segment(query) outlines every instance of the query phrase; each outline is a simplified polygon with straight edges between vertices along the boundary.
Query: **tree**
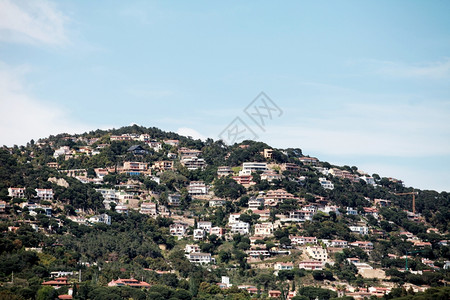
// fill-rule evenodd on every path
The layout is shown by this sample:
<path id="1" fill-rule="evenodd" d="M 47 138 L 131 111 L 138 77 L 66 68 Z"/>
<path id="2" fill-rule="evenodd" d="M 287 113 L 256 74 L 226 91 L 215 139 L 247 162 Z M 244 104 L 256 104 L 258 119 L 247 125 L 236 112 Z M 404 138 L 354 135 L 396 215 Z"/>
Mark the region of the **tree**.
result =
<path id="1" fill-rule="evenodd" d="M 42 286 L 38 291 L 36 295 L 36 300 L 50 300 L 54 299 L 57 294 L 53 287 L 47 286 Z"/>

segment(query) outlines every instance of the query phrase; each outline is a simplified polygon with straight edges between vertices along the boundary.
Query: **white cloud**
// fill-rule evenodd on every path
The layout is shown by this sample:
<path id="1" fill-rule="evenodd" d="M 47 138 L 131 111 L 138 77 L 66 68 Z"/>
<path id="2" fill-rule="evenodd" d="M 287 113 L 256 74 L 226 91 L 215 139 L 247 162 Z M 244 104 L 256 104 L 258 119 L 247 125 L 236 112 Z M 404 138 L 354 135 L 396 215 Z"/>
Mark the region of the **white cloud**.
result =
<path id="1" fill-rule="evenodd" d="M 395 78 L 418 78 L 441 79 L 450 78 L 450 59 L 447 58 L 440 61 L 430 62 L 426 62 L 410 64 L 402 62 L 389 61 L 371 60 L 365 60 L 359 62 L 366 64 L 378 74 Z"/>
<path id="2" fill-rule="evenodd" d="M 143 88 L 138 88 L 134 87 L 136 88 L 131 88 L 127 90 L 128 93 L 133 96 L 137 98 L 141 98 L 149 100 L 164 98 L 166 98 L 174 95 L 174 92 L 170 90 L 162 90 Z"/>
<path id="3" fill-rule="evenodd" d="M 44 0 L 24 1 L 0 0 L 0 41 L 26 43 L 34 43 L 54 45 L 62 45 L 68 42 L 65 26 L 67 22 L 68 18 L 58 10 L 53 3 Z"/>
<path id="4" fill-rule="evenodd" d="M 10 146 L 14 144 L 21 145 L 25 144 L 32 139 L 36 140 L 51 134 L 68 133 L 81 133 L 92 129 L 93 128 L 72 120 L 66 111 L 52 104 L 41 101 L 27 94 L 26 90 L 23 85 L 23 76 L 28 72 L 29 68 L 25 66 L 12 68 L 0 62 L 0 110 L 2 113 L 0 120 L 0 144 Z"/>
<path id="5" fill-rule="evenodd" d="M 182 127 L 177 130 L 178 135 L 189 136 L 195 139 L 206 140 L 206 137 L 194 129 L 185 127 Z"/>

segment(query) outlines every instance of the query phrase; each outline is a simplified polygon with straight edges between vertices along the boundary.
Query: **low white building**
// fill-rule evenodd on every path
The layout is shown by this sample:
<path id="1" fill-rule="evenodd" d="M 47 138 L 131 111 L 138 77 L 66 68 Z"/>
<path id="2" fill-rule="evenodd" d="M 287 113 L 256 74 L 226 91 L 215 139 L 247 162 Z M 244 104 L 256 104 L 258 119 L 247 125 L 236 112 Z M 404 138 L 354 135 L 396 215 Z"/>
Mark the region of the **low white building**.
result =
<path id="1" fill-rule="evenodd" d="M 292 245 L 296 245 L 301 246 L 308 244 L 317 244 L 317 238 L 315 237 L 296 236 L 291 236 L 293 235 L 289 236 Z"/>
<path id="2" fill-rule="evenodd" d="M 272 223 L 263 223 L 259 224 L 255 224 L 255 235 L 264 236 L 268 236 L 272 235 L 274 228 Z"/>
<path id="3" fill-rule="evenodd" d="M 321 261 L 303 261 L 299 263 L 299 269 L 312 270 L 323 270 L 325 263 Z"/>
<path id="4" fill-rule="evenodd" d="M 240 222 L 236 223 L 233 223 L 231 226 L 231 233 L 234 234 L 238 234 L 238 233 L 242 235 L 249 234 L 250 230 L 250 224 L 245 222 Z"/>
<path id="5" fill-rule="evenodd" d="M 190 262 L 196 264 L 210 264 L 212 261 L 211 254 L 209 253 L 193 252 L 188 254 L 187 253 L 187 257 Z"/>
<path id="6" fill-rule="evenodd" d="M 349 228 L 352 232 L 357 233 L 363 235 L 367 235 L 369 232 L 369 228 L 366 226 L 349 226 Z"/>
<path id="7" fill-rule="evenodd" d="M 111 216 L 110 216 L 107 214 L 101 214 L 99 215 L 93 216 L 89 218 L 89 222 L 94 223 L 103 223 L 107 225 L 111 225 Z"/>
<path id="8" fill-rule="evenodd" d="M 183 223 L 173 223 L 175 224 L 171 224 L 169 228 L 170 232 L 171 235 L 179 237 L 182 237 L 186 235 L 186 232 L 188 228 L 188 225 Z"/>
<path id="9" fill-rule="evenodd" d="M 285 262 L 278 262 L 274 264 L 274 269 L 279 271 L 282 270 L 292 270 L 294 268 L 294 264 L 291 262 L 283 263 Z"/>
<path id="10" fill-rule="evenodd" d="M 197 224 L 197 228 L 199 229 L 203 229 L 204 231 L 209 233 L 212 227 L 212 223 L 209 221 L 198 221 Z"/>
<path id="11" fill-rule="evenodd" d="M 15 188 L 13 187 L 9 187 L 8 190 L 8 195 L 13 198 L 25 198 L 25 188 L 19 187 Z"/>
<path id="12" fill-rule="evenodd" d="M 248 204 L 248 208 L 251 210 L 258 210 L 259 208 L 264 206 L 265 200 L 265 199 L 261 197 L 259 198 L 253 198 L 249 199 Z"/>
<path id="13" fill-rule="evenodd" d="M 128 207 L 126 205 L 122 204 L 121 205 L 117 205 L 115 208 L 115 211 L 119 213 L 128 215 Z"/>
<path id="14" fill-rule="evenodd" d="M 239 176 L 247 175 L 251 175 L 252 173 L 260 171 L 264 172 L 269 170 L 267 166 L 267 163 L 263 162 L 246 162 L 242 164 L 242 169 L 243 170 L 239 171 Z"/>
<path id="15" fill-rule="evenodd" d="M 167 202 L 169 206 L 180 206 L 181 202 L 181 195 L 177 193 L 173 193 L 175 194 L 169 194 L 167 200 L 169 201 Z"/>
<path id="16" fill-rule="evenodd" d="M 222 199 L 211 199 L 213 200 L 209 200 L 209 207 L 217 207 L 224 206 L 226 204 L 226 200 Z"/>
<path id="17" fill-rule="evenodd" d="M 189 195 L 193 196 L 202 195 L 207 195 L 209 191 L 209 187 L 202 181 L 191 181 L 189 186 L 188 187 L 188 191 Z"/>
<path id="18" fill-rule="evenodd" d="M 152 216 L 157 216 L 158 213 L 157 208 L 157 204 L 155 203 L 149 202 L 145 202 L 141 204 L 140 209 L 140 213 Z"/>
<path id="19" fill-rule="evenodd" d="M 185 247 L 185 253 L 199 253 L 201 252 L 200 247 L 199 245 L 193 244 L 187 244 Z"/>
<path id="20" fill-rule="evenodd" d="M 325 189 L 333 190 L 334 188 L 334 184 L 330 181 L 325 178 L 321 177 L 320 179 L 319 177 L 319 181 L 322 187 Z"/>
<path id="21" fill-rule="evenodd" d="M 41 200 L 53 200 L 53 190 L 51 189 L 35 189 L 36 193 L 36 197 Z"/>
<path id="22" fill-rule="evenodd" d="M 313 247 L 309 246 L 306 248 L 306 252 L 312 259 L 323 262 L 326 262 L 328 258 L 327 251 L 321 247 Z"/>
<path id="23" fill-rule="evenodd" d="M 231 213 L 229 216 L 229 218 L 228 223 L 231 224 L 238 223 L 240 218 L 241 213 Z"/>
<path id="24" fill-rule="evenodd" d="M 202 229 L 194 229 L 193 232 L 193 239 L 196 240 L 203 240 L 205 237 L 205 231 Z"/>

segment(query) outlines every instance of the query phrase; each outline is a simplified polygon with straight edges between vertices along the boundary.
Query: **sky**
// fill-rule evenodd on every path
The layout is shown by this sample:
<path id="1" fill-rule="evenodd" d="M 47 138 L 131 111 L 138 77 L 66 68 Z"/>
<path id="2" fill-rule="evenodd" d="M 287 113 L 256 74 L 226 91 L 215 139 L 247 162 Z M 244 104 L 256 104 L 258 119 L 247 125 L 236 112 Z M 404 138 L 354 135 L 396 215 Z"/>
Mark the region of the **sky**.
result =
<path id="1" fill-rule="evenodd" d="M 60 133 L 82 133 L 89 130 L 116 128 L 133 124 L 159 128 L 198 138 L 229 139 L 232 131 L 243 132 L 235 138 L 253 138 L 278 148 L 301 148 L 303 153 L 337 165 L 357 166 L 366 173 L 402 179 L 406 186 L 450 192 L 450 33 L 450 1 L 232 1 L 47 1 L 0 0 L 0 145 L 23 145 L 30 141 Z"/>

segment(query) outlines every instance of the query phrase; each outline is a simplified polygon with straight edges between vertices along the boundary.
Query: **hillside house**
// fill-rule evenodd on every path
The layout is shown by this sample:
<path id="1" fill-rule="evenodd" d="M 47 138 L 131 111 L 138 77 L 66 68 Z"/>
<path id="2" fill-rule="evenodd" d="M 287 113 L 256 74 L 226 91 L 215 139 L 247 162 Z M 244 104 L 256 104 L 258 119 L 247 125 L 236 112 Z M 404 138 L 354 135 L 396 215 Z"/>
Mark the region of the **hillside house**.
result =
<path id="1" fill-rule="evenodd" d="M 203 265 L 204 264 L 210 264 L 212 261 L 211 255 L 210 253 L 192 252 L 186 255 L 188 260 L 192 263 L 197 264 Z"/>
<path id="2" fill-rule="evenodd" d="M 188 225 L 183 223 L 173 223 L 175 224 L 171 224 L 169 228 L 170 232 L 171 235 L 179 237 L 184 237 L 188 228 Z"/>
<path id="3" fill-rule="evenodd" d="M 196 240 L 203 240 L 205 237 L 205 231 L 202 229 L 194 229 L 193 232 L 193 239 Z"/>
<path id="4" fill-rule="evenodd" d="M 301 246 L 308 244 L 314 245 L 317 244 L 317 238 L 315 237 L 296 236 L 291 236 L 293 235 L 289 236 L 292 245 L 296 245 Z"/>
<path id="5" fill-rule="evenodd" d="M 278 262 L 274 264 L 274 269 L 279 271 L 282 270 L 292 270 L 294 268 L 294 264 L 291 262 L 285 262 L 287 263 L 282 262 Z"/>
<path id="6" fill-rule="evenodd" d="M 267 163 L 263 162 L 244 162 L 242 165 L 242 170 L 238 172 L 240 176 L 243 175 L 250 175 L 253 173 L 260 171 L 262 172 L 267 171 L 269 170 L 267 166 Z"/>
<path id="7" fill-rule="evenodd" d="M 308 246 L 306 249 L 306 253 L 313 259 L 319 261 L 326 262 L 328 258 L 327 251 L 321 247 L 315 246 Z"/>
<path id="8" fill-rule="evenodd" d="M 156 161 L 153 166 L 154 169 L 156 170 L 163 171 L 172 170 L 174 169 L 174 165 L 173 161 Z"/>
<path id="9" fill-rule="evenodd" d="M 8 196 L 12 197 L 13 198 L 25 198 L 25 188 L 19 187 L 9 187 L 8 190 Z"/>
<path id="10" fill-rule="evenodd" d="M 299 263 L 299 269 L 312 270 L 323 270 L 325 263 L 322 261 L 303 261 Z"/>
<path id="11" fill-rule="evenodd" d="M 352 232 L 357 233 L 361 235 L 367 235 L 369 232 L 369 228 L 366 226 L 349 226 L 349 228 Z"/>
<path id="12" fill-rule="evenodd" d="M 259 217 L 258 221 L 264 222 L 269 220 L 270 216 L 270 210 L 268 209 L 264 210 L 260 210 L 256 209 L 258 210 L 253 210 L 253 214 L 259 215 Z"/>
<path id="13" fill-rule="evenodd" d="M 117 287 L 126 286 L 140 288 L 148 288 L 152 286 L 146 282 L 137 280 L 133 278 L 127 279 L 120 279 L 120 278 L 117 280 L 113 280 L 110 282 L 108 284 L 109 287 Z"/>
<path id="14" fill-rule="evenodd" d="M 143 148 L 142 146 L 138 145 L 132 145 L 127 151 L 132 153 L 134 155 L 144 155 L 148 154 L 148 151 Z"/>
<path id="15" fill-rule="evenodd" d="M 140 213 L 152 216 L 157 216 L 158 212 L 157 211 L 157 204 L 155 203 L 149 202 L 145 202 L 141 204 L 140 209 Z"/>
<path id="16" fill-rule="evenodd" d="M 189 170 L 195 170 L 199 169 L 203 170 L 206 166 L 206 163 L 204 159 L 194 156 L 192 157 L 184 157 L 180 160 L 181 164 L 187 168 Z"/>
<path id="17" fill-rule="evenodd" d="M 264 236 L 271 236 L 273 232 L 274 228 L 272 223 L 263 223 L 259 224 L 255 224 L 255 235 Z"/>
<path id="18" fill-rule="evenodd" d="M 53 200 L 54 194 L 52 189 L 35 189 L 36 193 L 36 197 L 41 200 Z"/>
<path id="19" fill-rule="evenodd" d="M 239 222 L 231 224 L 231 233 L 234 234 L 238 234 L 244 235 L 249 234 L 250 230 L 250 224 L 245 222 Z"/>
<path id="20" fill-rule="evenodd" d="M 187 244 L 185 247 L 185 253 L 199 253 L 201 252 L 200 247 L 199 245 L 195 244 Z"/>
<path id="21" fill-rule="evenodd" d="M 254 185 L 257 183 L 253 181 L 253 176 L 251 175 L 240 175 L 238 176 L 234 176 L 231 178 L 237 182 L 237 183 L 242 185 L 247 188 L 250 186 Z"/>
<path id="22" fill-rule="evenodd" d="M 248 202 L 248 207 L 249 209 L 254 211 L 259 209 L 262 205 L 263 207 L 265 202 L 264 198 L 260 197 L 252 197 L 254 198 L 250 198 Z"/>
<path id="23" fill-rule="evenodd" d="M 204 230 L 205 232 L 209 233 L 212 227 L 212 222 L 208 221 L 198 221 L 197 224 L 197 228 L 200 229 Z"/>
<path id="24" fill-rule="evenodd" d="M 228 166 L 219 166 L 217 172 L 218 177 L 223 177 L 233 174 L 232 168 Z"/>
<path id="25" fill-rule="evenodd" d="M 189 195 L 194 196 L 203 195 L 207 195 L 209 191 L 209 187 L 202 181 L 191 181 L 188 187 L 188 191 Z"/>
<path id="26" fill-rule="evenodd" d="M 293 163 L 284 163 L 280 165 L 280 167 L 281 171 L 298 172 L 300 169 L 301 168 L 297 165 Z"/>
<path id="27" fill-rule="evenodd" d="M 172 193 L 174 194 L 169 194 L 167 198 L 167 203 L 169 206 L 173 206 L 175 207 L 180 206 L 181 202 L 181 195 L 177 193 Z"/>

